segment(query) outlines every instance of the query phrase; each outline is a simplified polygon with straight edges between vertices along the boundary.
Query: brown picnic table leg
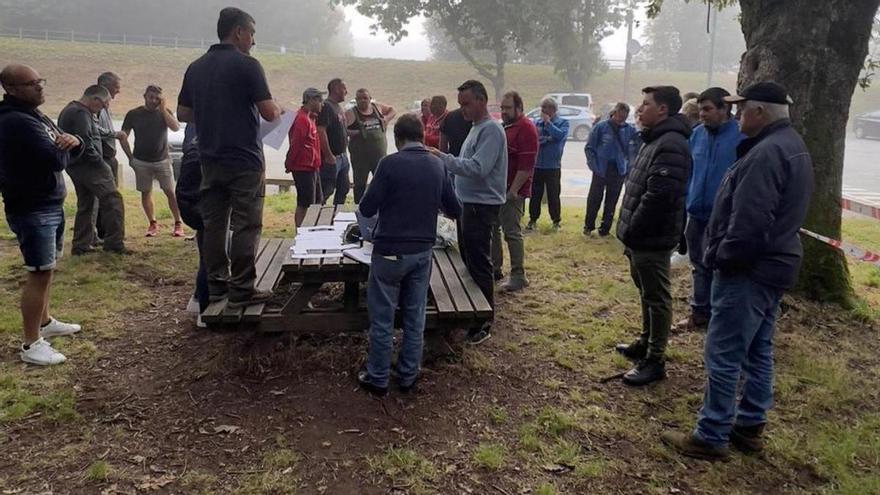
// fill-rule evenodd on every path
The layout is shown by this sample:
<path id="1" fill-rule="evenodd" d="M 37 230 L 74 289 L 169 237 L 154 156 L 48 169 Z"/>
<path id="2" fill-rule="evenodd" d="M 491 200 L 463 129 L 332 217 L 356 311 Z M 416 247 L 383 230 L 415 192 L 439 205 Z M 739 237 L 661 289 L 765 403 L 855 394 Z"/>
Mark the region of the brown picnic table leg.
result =
<path id="1" fill-rule="evenodd" d="M 343 297 L 344 305 L 344 310 L 347 312 L 353 312 L 357 310 L 359 306 L 359 293 L 360 291 L 359 282 L 353 281 L 348 281 L 344 283 L 344 293 Z"/>
<path id="2" fill-rule="evenodd" d="M 321 288 L 324 283 L 304 283 L 300 287 L 288 301 L 282 309 L 281 313 L 285 318 L 289 318 L 291 321 L 295 321 L 297 316 L 306 308 L 311 299 Z"/>

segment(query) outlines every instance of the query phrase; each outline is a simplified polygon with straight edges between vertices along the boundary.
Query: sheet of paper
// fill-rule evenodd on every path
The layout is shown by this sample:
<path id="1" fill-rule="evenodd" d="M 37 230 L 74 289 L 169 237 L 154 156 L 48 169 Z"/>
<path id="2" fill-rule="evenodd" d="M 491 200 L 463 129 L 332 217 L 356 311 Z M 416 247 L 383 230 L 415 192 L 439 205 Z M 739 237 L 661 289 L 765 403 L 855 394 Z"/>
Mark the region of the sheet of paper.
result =
<path id="1" fill-rule="evenodd" d="M 372 243 L 364 243 L 364 246 L 360 248 L 346 249 L 348 250 L 343 251 L 343 255 L 354 260 L 367 265 L 371 265 L 372 247 Z"/>
<path id="2" fill-rule="evenodd" d="M 293 123 L 295 116 L 295 112 L 288 110 L 276 121 L 270 122 L 261 119 L 260 133 L 259 134 L 261 141 L 266 145 L 276 149 L 280 149 L 288 135 L 290 129 Z"/>
<path id="3" fill-rule="evenodd" d="M 307 253 L 303 254 L 299 253 L 291 253 L 291 259 L 298 259 L 302 260 L 309 259 L 317 259 L 338 258 L 341 254 L 337 252 L 338 253 Z"/>
<path id="4" fill-rule="evenodd" d="M 338 212 L 334 219 L 334 224 L 338 222 L 340 223 L 345 222 L 350 223 L 358 221 L 356 215 L 354 212 Z"/>

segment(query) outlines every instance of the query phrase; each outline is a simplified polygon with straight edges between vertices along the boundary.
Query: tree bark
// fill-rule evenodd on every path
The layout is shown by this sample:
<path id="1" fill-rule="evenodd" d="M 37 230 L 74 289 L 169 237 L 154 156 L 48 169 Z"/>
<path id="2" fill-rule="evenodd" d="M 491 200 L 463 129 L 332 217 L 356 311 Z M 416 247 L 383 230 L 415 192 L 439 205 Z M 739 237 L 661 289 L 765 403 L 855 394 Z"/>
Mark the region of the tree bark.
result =
<path id="1" fill-rule="evenodd" d="M 841 239 L 841 204 L 843 163 L 847 121 L 851 99 L 867 54 L 873 20 L 880 0 L 740 0 L 742 11 L 742 24 L 747 50 L 743 56 L 738 83 L 741 88 L 754 82 L 773 80 L 785 86 L 794 100 L 791 110 L 793 124 L 803 137 L 811 155 L 814 167 L 815 186 L 804 228 L 837 239 Z M 811 297 L 849 305 L 852 298 L 852 289 L 846 260 L 840 251 L 810 238 L 803 238 L 805 254 L 800 276 L 799 289 Z"/>

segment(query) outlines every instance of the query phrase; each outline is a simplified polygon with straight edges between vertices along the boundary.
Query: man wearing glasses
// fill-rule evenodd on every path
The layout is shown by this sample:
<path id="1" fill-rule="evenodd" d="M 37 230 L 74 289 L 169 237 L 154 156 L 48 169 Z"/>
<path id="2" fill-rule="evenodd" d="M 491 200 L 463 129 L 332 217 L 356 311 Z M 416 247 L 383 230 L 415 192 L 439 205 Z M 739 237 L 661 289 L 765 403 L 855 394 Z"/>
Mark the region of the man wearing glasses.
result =
<path id="1" fill-rule="evenodd" d="M 34 69 L 21 65 L 9 65 L 0 72 L 0 81 L 5 92 L 0 108 L 0 195 L 2 195 L 7 223 L 17 238 L 27 273 L 22 291 L 21 308 L 23 323 L 23 339 L 20 356 L 23 361 L 38 365 L 52 365 L 64 362 L 66 357 L 54 349 L 45 338 L 76 333 L 81 330 L 79 325 L 60 322 L 49 315 L 48 298 L 52 275 L 63 244 L 65 183 L 61 172 L 69 162 L 70 152 L 79 153 L 83 147 L 77 137 L 62 132 L 38 108 L 44 101 L 43 89 L 45 82 Z"/>

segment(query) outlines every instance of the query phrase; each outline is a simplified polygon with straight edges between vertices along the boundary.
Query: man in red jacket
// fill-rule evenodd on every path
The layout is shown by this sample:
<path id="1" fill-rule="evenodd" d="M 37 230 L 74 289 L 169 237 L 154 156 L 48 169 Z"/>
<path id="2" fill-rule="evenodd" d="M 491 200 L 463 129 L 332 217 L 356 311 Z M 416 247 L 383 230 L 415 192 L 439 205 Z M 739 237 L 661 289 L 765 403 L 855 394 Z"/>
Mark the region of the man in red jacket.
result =
<path id="1" fill-rule="evenodd" d="M 296 227 L 300 226 L 310 205 L 323 203 L 323 197 L 319 175 L 321 167 L 321 147 L 318 137 L 315 119 L 322 109 L 324 93 L 314 88 L 307 88 L 303 94 L 303 103 L 295 118 L 294 122 L 289 132 L 289 149 L 285 163 L 286 170 L 292 173 L 296 189 L 297 196 L 296 200 L 295 221 Z"/>
<path id="2" fill-rule="evenodd" d="M 518 291 L 529 285 L 524 270 L 524 246 L 521 222 L 524 211 L 525 199 L 530 196 L 533 175 L 538 149 L 538 134 L 535 126 L 530 119 L 525 118 L 522 98 L 516 91 L 505 93 L 501 103 L 502 117 L 506 134 L 508 159 L 507 186 L 507 198 L 500 211 L 500 225 L 495 229 L 492 246 L 493 265 L 497 281 L 503 277 L 501 269 L 503 262 L 502 233 L 508 247 L 511 268 L 508 280 L 501 284 L 501 289 L 508 292 Z"/>

